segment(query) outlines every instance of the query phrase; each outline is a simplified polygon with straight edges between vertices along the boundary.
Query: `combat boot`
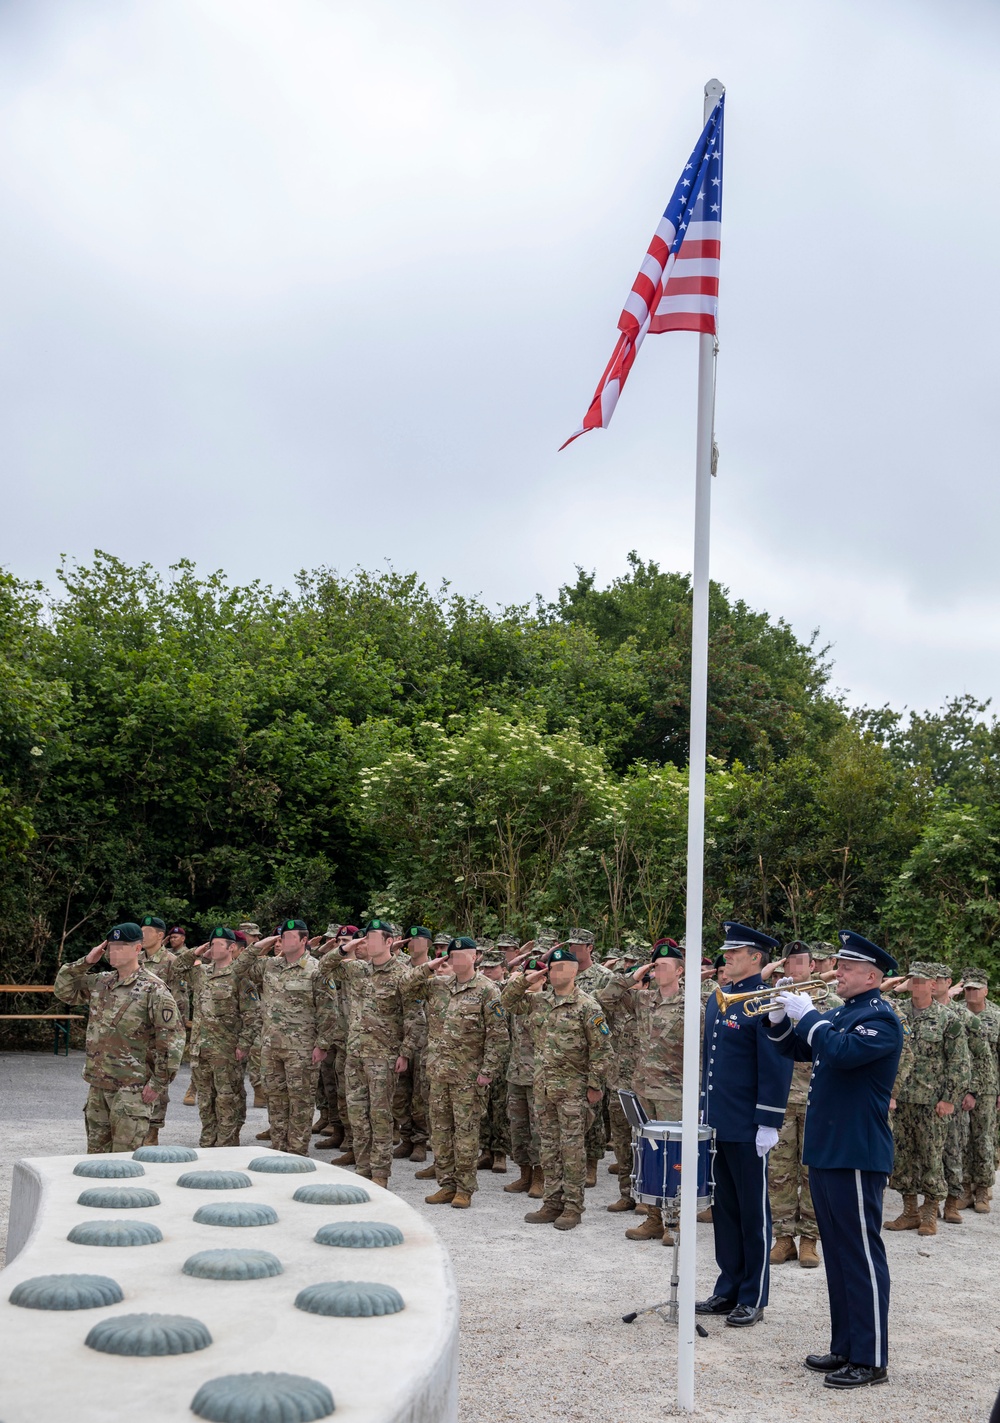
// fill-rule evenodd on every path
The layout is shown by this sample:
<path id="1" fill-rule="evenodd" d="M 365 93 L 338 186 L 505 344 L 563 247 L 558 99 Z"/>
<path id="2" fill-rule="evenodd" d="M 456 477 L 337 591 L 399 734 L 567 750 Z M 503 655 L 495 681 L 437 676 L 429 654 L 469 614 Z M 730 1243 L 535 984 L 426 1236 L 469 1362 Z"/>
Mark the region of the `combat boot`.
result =
<path id="1" fill-rule="evenodd" d="M 373 1174 L 371 1177 L 372 1182 L 376 1185 L 388 1190 L 389 1186 L 389 1177 L 387 1176 Z"/>
<path id="2" fill-rule="evenodd" d="M 253 1108 L 267 1108 L 267 1096 L 258 1088 L 254 1088 Z"/>
<path id="3" fill-rule="evenodd" d="M 420 1180 L 430 1180 L 436 1178 L 436 1168 L 433 1163 L 415 1173 L 415 1179 Z"/>
<path id="4" fill-rule="evenodd" d="M 408 1159 L 412 1153 L 413 1147 L 413 1143 L 411 1139 L 403 1137 L 400 1141 L 394 1148 L 392 1152 L 393 1159 Z"/>
<path id="5" fill-rule="evenodd" d="M 959 1197 L 955 1196 L 949 1195 L 944 1202 L 944 1212 L 943 1217 L 944 1221 L 948 1223 L 959 1224 L 963 1223 L 959 1205 Z"/>
<path id="6" fill-rule="evenodd" d="M 266 1129 L 257 1134 L 256 1135 L 255 1140 L 266 1141 L 271 1141 L 271 1132 L 270 1128 L 266 1128 Z"/>
<path id="7" fill-rule="evenodd" d="M 809 1237 L 801 1237 L 799 1248 L 799 1263 L 802 1268 L 817 1268 L 820 1263 L 820 1258 L 816 1249 L 816 1241 Z"/>
<path id="8" fill-rule="evenodd" d="M 903 1211 L 896 1219 L 885 1223 L 885 1229 L 892 1230 L 901 1230 L 916 1229 L 920 1226 L 921 1218 L 919 1213 L 916 1194 L 903 1194 Z"/>
<path id="9" fill-rule="evenodd" d="M 614 1175 L 618 1175 L 622 1173 L 623 1169 L 618 1163 L 617 1161 L 613 1161 L 607 1168 L 608 1173 Z"/>
<path id="10" fill-rule="evenodd" d="M 472 1201 L 472 1195 L 468 1192 L 461 1190 L 456 1190 L 451 1201 L 452 1208 L 464 1209 L 471 1207 Z"/>
<path id="11" fill-rule="evenodd" d="M 553 1223 L 555 1228 L 563 1231 L 573 1229 L 581 1223 L 582 1216 L 580 1211 L 574 1208 L 565 1207 L 559 1216 Z"/>
<path id="12" fill-rule="evenodd" d="M 196 1091 L 193 1080 L 189 1085 L 187 1090 L 183 1099 L 183 1104 L 189 1106 L 196 1106 Z"/>
<path id="13" fill-rule="evenodd" d="M 544 1195 L 544 1173 L 540 1167 L 534 1167 L 533 1169 L 531 1185 L 527 1193 L 530 1199 L 543 1199 Z"/>
<path id="14" fill-rule="evenodd" d="M 991 1212 L 991 1205 L 989 1195 L 989 1188 L 985 1186 L 976 1186 L 975 1191 L 974 1212 L 983 1214 Z"/>
<path id="15" fill-rule="evenodd" d="M 972 1187 L 967 1181 L 963 1186 L 962 1192 L 958 1200 L 958 1210 L 968 1209 L 974 1205 L 974 1192 Z"/>
<path id="16" fill-rule="evenodd" d="M 586 1166 L 585 1188 L 591 1188 L 596 1187 L 597 1181 L 597 1166 L 598 1164 L 596 1159 L 587 1159 Z"/>
<path id="17" fill-rule="evenodd" d="M 508 1170 L 506 1155 L 499 1153 L 494 1153 L 491 1168 L 493 1174 L 507 1174 Z"/>
<path id="18" fill-rule="evenodd" d="M 158 1145 L 158 1127 L 150 1127 L 143 1141 L 143 1146 L 154 1146 Z"/>
<path id="19" fill-rule="evenodd" d="M 335 1149 L 341 1147 L 344 1141 L 344 1130 L 341 1125 L 337 1125 L 330 1128 L 328 1132 L 317 1145 L 318 1149 Z"/>
<path id="20" fill-rule="evenodd" d="M 320 1134 L 325 1134 L 329 1125 L 329 1120 L 328 1113 L 324 1111 L 318 1116 L 311 1129 L 313 1135 Z"/>
<path id="21" fill-rule="evenodd" d="M 434 1205 L 443 1204 L 450 1204 L 456 1195 L 455 1189 L 450 1187 L 443 1187 L 434 1193 L 425 1197 L 425 1203 Z"/>
<path id="22" fill-rule="evenodd" d="M 662 1238 L 664 1227 L 659 1210 L 647 1214 L 640 1224 L 625 1231 L 625 1238 L 634 1241 L 658 1240 Z"/>
<path id="23" fill-rule="evenodd" d="M 636 1202 L 631 1196 L 623 1195 L 617 1200 L 606 1207 L 607 1211 L 613 1213 L 636 1210 Z"/>
<path id="24" fill-rule="evenodd" d="M 519 1169 L 520 1174 L 518 1179 L 505 1185 L 503 1189 L 505 1193 L 522 1193 L 528 1191 L 532 1182 L 533 1172 L 530 1164 L 522 1164 Z"/>
<path id="25" fill-rule="evenodd" d="M 697 1213 L 696 1220 L 700 1223 L 713 1223 L 712 1207 L 708 1207 L 703 1211 Z"/>
<path id="26" fill-rule="evenodd" d="M 356 1159 L 353 1150 L 348 1150 L 339 1157 L 334 1159 L 331 1164 L 338 1166 L 351 1166 L 356 1164 Z"/>
<path id="27" fill-rule="evenodd" d="M 413 1162 L 425 1162 L 427 1159 L 427 1148 L 424 1142 L 419 1142 L 414 1145 L 409 1158 Z"/>
<path id="28" fill-rule="evenodd" d="M 528 1223 L 553 1224 L 563 1213 L 562 1203 L 551 1205 L 544 1201 L 542 1206 L 538 1209 L 525 1215 L 524 1220 Z"/>
<path id="29" fill-rule="evenodd" d="M 770 1263 L 775 1266 L 797 1259 L 797 1252 L 794 1237 L 788 1236 L 782 1236 L 777 1238 L 770 1254 Z"/>
<path id="30" fill-rule="evenodd" d="M 483 1151 L 480 1156 L 477 1162 L 477 1171 L 484 1170 L 490 1170 L 492 1166 L 493 1155 L 491 1151 Z"/>
<path id="31" fill-rule="evenodd" d="M 921 1204 L 919 1214 L 919 1223 L 916 1232 L 921 1236 L 932 1236 L 937 1234 L 937 1213 L 939 1203 L 937 1199 L 925 1196 Z"/>
<path id="32" fill-rule="evenodd" d="M 665 1227 L 662 1234 L 662 1244 L 665 1246 L 673 1246 L 675 1242 L 675 1238 L 672 1232 L 669 1228 Z"/>

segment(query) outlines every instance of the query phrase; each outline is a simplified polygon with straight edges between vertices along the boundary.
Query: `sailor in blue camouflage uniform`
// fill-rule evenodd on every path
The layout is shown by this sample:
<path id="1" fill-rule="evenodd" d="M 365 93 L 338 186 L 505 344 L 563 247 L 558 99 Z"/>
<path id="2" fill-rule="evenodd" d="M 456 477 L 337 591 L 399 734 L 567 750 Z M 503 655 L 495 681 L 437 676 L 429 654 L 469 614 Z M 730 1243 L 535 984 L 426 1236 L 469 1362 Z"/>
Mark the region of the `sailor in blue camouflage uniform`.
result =
<path id="1" fill-rule="evenodd" d="M 881 996 L 882 976 L 896 973 L 897 963 L 887 952 L 855 932 L 841 930 L 836 989 L 845 1003 L 825 1014 L 820 1013 L 807 995 L 778 990 L 782 1007 L 769 1015 L 768 1033 L 777 1048 L 791 1060 L 813 1061 L 801 1159 L 808 1167 L 814 1207 L 823 1247 L 831 1316 L 830 1352 L 805 1358 L 807 1368 L 823 1374 L 826 1387 L 851 1388 L 886 1382 L 889 1273 L 881 1232 L 883 1194 L 893 1165 L 893 1143 L 888 1110 L 905 1032 L 897 1015 Z"/>
<path id="2" fill-rule="evenodd" d="M 757 1323 L 767 1305 L 772 1228 L 767 1179 L 767 1155 L 778 1141 L 793 1071 L 793 1061 L 782 1056 L 768 1034 L 766 1017 L 747 1015 L 741 1002 L 722 1012 L 714 992 L 706 1002 L 702 1089 L 703 1121 L 716 1128 L 715 1189 L 713 1215 L 716 1260 L 720 1271 L 713 1295 L 695 1305 L 699 1314 L 725 1314 L 727 1324 L 741 1328 Z M 781 945 L 774 938 L 739 923 L 725 922 L 726 993 L 770 992 L 759 971 Z"/>

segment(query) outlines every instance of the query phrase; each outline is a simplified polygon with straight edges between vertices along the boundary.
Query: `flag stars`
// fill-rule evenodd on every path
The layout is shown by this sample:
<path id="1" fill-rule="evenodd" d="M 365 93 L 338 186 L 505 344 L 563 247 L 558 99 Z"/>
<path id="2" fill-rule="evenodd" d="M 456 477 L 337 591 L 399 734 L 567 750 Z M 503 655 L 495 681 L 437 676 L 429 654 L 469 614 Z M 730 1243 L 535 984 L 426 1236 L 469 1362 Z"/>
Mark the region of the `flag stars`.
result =
<path id="1" fill-rule="evenodd" d="M 716 203 L 711 205 L 710 211 L 714 213 L 720 213 L 720 205 Z"/>

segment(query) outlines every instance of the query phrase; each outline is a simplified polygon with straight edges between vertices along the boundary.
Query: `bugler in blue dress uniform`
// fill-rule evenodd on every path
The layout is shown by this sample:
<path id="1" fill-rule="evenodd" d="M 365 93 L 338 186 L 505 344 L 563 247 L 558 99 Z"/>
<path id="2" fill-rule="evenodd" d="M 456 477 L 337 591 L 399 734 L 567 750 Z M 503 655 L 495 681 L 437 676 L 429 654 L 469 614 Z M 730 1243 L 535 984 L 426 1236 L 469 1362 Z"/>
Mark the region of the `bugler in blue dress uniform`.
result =
<path id="1" fill-rule="evenodd" d="M 768 1301 L 771 1218 L 767 1184 L 767 1151 L 778 1141 L 794 1064 L 780 1053 L 768 1035 L 766 1017 L 748 1017 L 740 1003 L 722 1012 L 713 993 L 706 1003 L 702 1085 L 703 1120 L 716 1129 L 715 1193 L 712 1207 L 716 1257 L 720 1272 L 713 1295 L 695 1306 L 700 1314 L 726 1314 L 729 1325 L 741 1326 L 756 1323 Z M 724 949 L 728 963 L 743 949 L 761 957 L 757 969 L 780 947 L 776 939 L 741 924 L 727 922 Z M 726 994 L 769 990 L 758 970 L 724 986 Z"/>
<path id="2" fill-rule="evenodd" d="M 831 1315 L 830 1353 L 808 1356 L 807 1366 L 826 1375 L 827 1387 L 853 1387 L 886 1381 L 889 1272 L 881 1232 L 882 1198 L 893 1163 L 893 1141 L 888 1119 L 889 1104 L 903 1042 L 903 1027 L 896 1013 L 881 999 L 881 976 L 897 971 L 892 956 L 853 931 L 839 932 L 838 991 L 845 1004 L 823 1015 L 805 997 L 790 990 L 780 994 L 784 1009 L 771 1015 L 768 1033 L 777 1050 L 791 1059 L 813 1061 L 803 1140 L 803 1161 L 809 1168 L 811 1189 L 824 1254 Z"/>

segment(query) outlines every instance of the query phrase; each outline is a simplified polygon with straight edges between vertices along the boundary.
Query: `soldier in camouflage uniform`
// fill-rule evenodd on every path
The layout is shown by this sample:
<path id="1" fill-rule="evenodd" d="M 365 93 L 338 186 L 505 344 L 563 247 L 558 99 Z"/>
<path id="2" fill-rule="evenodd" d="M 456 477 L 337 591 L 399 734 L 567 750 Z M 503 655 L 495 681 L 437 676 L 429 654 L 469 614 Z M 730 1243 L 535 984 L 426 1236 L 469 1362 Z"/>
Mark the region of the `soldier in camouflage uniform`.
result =
<path id="1" fill-rule="evenodd" d="M 312 1128 L 313 1135 L 322 1135 L 324 1149 L 330 1149 L 335 1145 L 340 1145 L 343 1139 L 343 1126 L 339 1113 L 336 1065 L 336 1049 L 337 1037 L 331 1044 L 331 1049 L 318 1070 L 316 1107 L 319 1114 Z M 336 946 L 342 925 L 336 923 L 329 923 L 324 933 L 310 940 L 309 949 L 318 960 Z M 329 985 L 328 990 L 334 1000 L 338 1038 L 340 1034 L 341 1015 L 337 1009 L 337 990 Z"/>
<path id="2" fill-rule="evenodd" d="M 974 1204 L 976 1213 L 990 1213 L 990 1202 L 996 1171 L 997 1100 L 1000 1091 L 1000 1008 L 987 1001 L 988 977 L 977 969 L 966 969 L 963 975 L 965 1007 L 975 1024 L 968 1035 L 973 1076 L 969 1114 L 969 1129 L 964 1165 L 963 1193 L 959 1208 Z"/>
<path id="3" fill-rule="evenodd" d="M 428 963 L 415 970 L 407 993 L 424 997 L 428 1006 L 428 1021 L 435 1025 L 429 1037 L 427 1070 L 430 1086 L 432 1141 L 439 1190 L 425 1198 L 428 1204 L 450 1204 L 455 1208 L 469 1208 L 477 1185 L 476 1173 L 481 1119 L 491 1082 L 500 1076 L 503 1052 L 510 1039 L 497 987 L 476 970 L 476 940 L 462 936 L 450 941 L 446 967 Z"/>
<path id="4" fill-rule="evenodd" d="M 911 964 L 908 979 L 911 997 L 896 1009 L 909 1028 L 915 1063 L 906 1082 L 893 1089 L 898 1092 L 892 1123 L 895 1145 L 895 1164 L 890 1184 L 903 1195 L 903 1213 L 885 1224 L 887 1230 L 917 1229 L 920 1235 L 936 1235 L 937 1208 L 947 1193 L 943 1163 L 947 1118 L 952 1114 L 970 1074 L 966 1036 L 956 1015 L 933 1001 L 934 972 L 926 963 Z M 918 1212 L 917 1195 L 925 1196 Z"/>
<path id="5" fill-rule="evenodd" d="M 594 995 L 605 1010 L 611 1030 L 613 1064 L 610 1073 L 609 1113 L 613 1148 L 616 1160 L 608 1170 L 618 1178 L 619 1199 L 606 1208 L 612 1213 L 636 1209 L 631 1187 L 632 1153 L 631 1129 L 618 1097 L 618 1089 L 631 1091 L 638 1058 L 639 1041 L 633 992 L 614 991 L 623 983 L 631 986 L 631 974 L 639 963 L 638 951 L 628 948 L 622 956 L 608 989 L 601 989 Z"/>
<path id="6" fill-rule="evenodd" d="M 234 972 L 235 933 L 224 926 L 216 926 L 206 944 L 184 950 L 177 956 L 177 969 L 191 985 L 197 1006 L 193 1071 L 202 1129 L 199 1145 L 204 1148 L 238 1146 L 241 1127 L 245 1119 L 244 1063 L 249 1055 L 256 999 L 247 980 L 237 978 Z"/>
<path id="7" fill-rule="evenodd" d="M 256 986 L 252 982 L 249 986 L 250 998 L 246 1008 L 246 1034 L 251 1046 L 246 1060 L 247 1074 L 254 1093 L 253 1104 L 254 1108 L 267 1107 L 267 1100 L 263 1088 L 263 1081 L 261 1069 L 261 1048 L 262 1008 Z M 260 927 L 254 921 L 242 921 L 238 926 L 238 931 L 244 935 L 245 948 L 237 951 L 237 957 L 243 952 L 250 950 L 262 937 Z"/>
<path id="8" fill-rule="evenodd" d="M 308 931 L 302 920 L 286 919 L 277 934 L 260 940 L 235 960 L 234 975 L 256 987 L 262 1006 L 262 1070 L 268 1108 L 271 1143 L 275 1149 L 308 1156 L 318 1069 L 333 1039 L 335 1007 L 321 974 L 321 962 L 307 951 Z"/>
<path id="9" fill-rule="evenodd" d="M 161 980 L 148 972 L 140 963 L 142 936 L 140 927 L 132 922 L 114 926 L 107 938 L 79 961 L 61 966 L 54 985 L 54 997 L 70 1006 L 89 1002 L 84 1079 L 91 1085 L 84 1111 L 89 1153 L 132 1152 L 146 1140 L 152 1111 L 178 1070 L 184 1046 L 184 1030 L 174 999 Z M 91 972 L 106 952 L 114 972 Z"/>
<path id="10" fill-rule="evenodd" d="M 489 1169 L 496 1174 L 507 1174 L 507 1157 L 512 1153 L 511 1130 L 507 1112 L 507 1076 L 511 1053 L 510 1033 L 512 1015 L 504 1014 L 508 1032 L 508 1041 L 502 1052 L 499 1067 L 492 1077 L 480 1129 L 480 1154 L 477 1166 L 479 1170 Z M 482 976 L 495 984 L 499 993 L 506 978 L 506 967 L 504 955 L 498 946 L 483 950 L 479 963 L 479 971 Z"/>
<path id="11" fill-rule="evenodd" d="M 614 974 L 593 958 L 594 936 L 590 931 L 582 929 L 570 929 L 567 938 L 568 946 L 577 959 L 579 966 L 576 982 L 578 989 L 592 997 L 612 982 Z M 596 1186 L 597 1165 L 607 1152 L 607 1127 L 605 1117 L 607 1106 L 607 1089 L 604 1098 L 595 1114 L 586 1138 L 586 1187 L 591 1188 Z M 613 1044 L 609 1041 L 609 1061 L 613 1059 Z"/>
<path id="12" fill-rule="evenodd" d="M 427 1021 L 424 1002 L 419 998 L 414 998 L 411 1005 L 414 1021 L 410 1041 L 411 1054 L 407 1071 L 397 1074 L 393 1103 L 393 1117 L 400 1139 L 393 1151 L 393 1158 L 426 1162 L 428 1145 L 427 1100 L 429 1090 L 426 1074 Z M 418 967 L 428 962 L 432 939 L 430 930 L 422 926 L 411 926 L 402 944 L 407 950 L 410 967 Z"/>
<path id="13" fill-rule="evenodd" d="M 540 1162 L 540 1144 L 537 1127 L 534 1098 L 534 1050 L 532 1030 L 535 1015 L 507 1012 L 511 1048 L 506 1075 L 507 1097 L 507 1117 L 510 1129 L 511 1154 L 520 1171 L 519 1179 L 504 1186 L 506 1193 L 530 1193 L 534 1199 L 542 1199 L 543 1180 Z M 528 992 L 541 992 L 541 982 Z"/>
<path id="14" fill-rule="evenodd" d="M 140 921 L 143 947 L 140 961 L 150 973 L 161 979 L 174 998 L 182 1023 L 186 1023 L 190 1013 L 190 998 L 187 985 L 183 984 L 175 970 L 175 955 L 165 946 L 166 924 L 161 918 L 147 913 Z M 159 1131 L 164 1125 L 169 1100 L 168 1092 L 165 1088 L 153 1108 L 147 1133 L 146 1144 L 157 1144 Z"/>
<path id="15" fill-rule="evenodd" d="M 682 1114 L 684 1004 L 683 985 L 684 953 L 673 939 L 661 939 L 654 945 L 650 963 L 626 978 L 618 978 L 598 996 L 600 1004 L 611 1012 L 625 999 L 630 1001 L 635 1013 L 638 1048 L 630 1087 L 637 1093 L 649 1119 L 660 1121 L 680 1121 Z M 626 1238 L 640 1241 L 660 1238 L 665 1245 L 673 1245 L 673 1236 L 658 1207 L 649 1205 L 642 1224 L 626 1230 Z"/>
<path id="16" fill-rule="evenodd" d="M 414 1048 L 418 1017 L 403 988 L 414 972 L 404 957 L 392 956 L 393 928 L 385 921 L 375 919 L 368 925 L 356 951 L 367 959 L 348 959 L 338 947 L 321 960 L 324 982 L 349 986 L 349 1011 L 347 1049 L 347 1107 L 353 1135 L 353 1153 L 358 1174 L 387 1187 L 391 1170 L 393 1127 L 392 1105 L 396 1074 L 405 1071 Z"/>
<path id="17" fill-rule="evenodd" d="M 587 1164 L 585 1137 L 595 1112 L 601 1107 L 610 1060 L 610 1029 L 600 1005 L 576 986 L 577 958 L 569 948 L 555 948 L 548 957 L 548 968 L 514 975 L 501 995 L 504 1006 L 515 1014 L 530 1013 L 536 1019 L 534 1091 L 545 1183 L 542 1208 L 525 1216 L 528 1223 L 550 1223 L 563 1230 L 575 1228 L 582 1218 Z M 531 984 L 543 981 L 547 973 L 550 986 L 537 995 L 526 993 Z"/>
<path id="18" fill-rule="evenodd" d="M 963 1223 L 956 1204 L 962 1193 L 964 1153 L 968 1138 L 969 1110 L 964 1104 L 970 1095 L 973 1068 L 971 1046 L 968 1035 L 977 1031 L 963 1005 L 955 1002 L 950 991 L 953 979 L 952 970 L 941 962 L 927 965 L 933 974 L 932 991 L 934 1001 L 957 1017 L 965 1034 L 969 1065 L 969 1076 L 961 1085 L 954 1112 L 947 1120 L 943 1161 L 947 1192 L 944 1208 L 944 1220 L 957 1224 Z"/>
<path id="19" fill-rule="evenodd" d="M 797 1259 L 804 1268 L 817 1268 L 820 1262 L 816 1247 L 819 1234 L 809 1186 L 809 1168 L 802 1163 L 803 1134 L 812 1068 L 812 1062 L 795 1062 L 779 1142 L 768 1155 L 768 1185 L 775 1241 L 769 1261 L 775 1265 Z M 784 964 L 777 981 L 794 993 L 798 985 L 819 974 L 822 963 L 813 958 L 810 946 L 802 941 L 792 941 L 784 949 Z M 843 1005 L 843 1001 L 831 991 L 818 1007 L 822 1013 Z M 796 1248 L 796 1237 L 801 1239 Z"/>

